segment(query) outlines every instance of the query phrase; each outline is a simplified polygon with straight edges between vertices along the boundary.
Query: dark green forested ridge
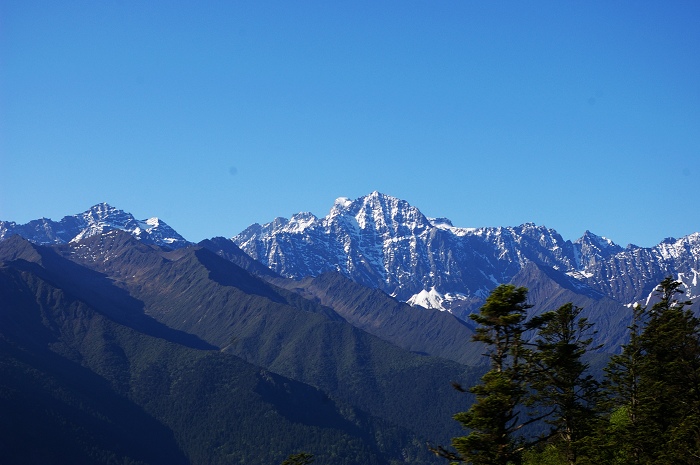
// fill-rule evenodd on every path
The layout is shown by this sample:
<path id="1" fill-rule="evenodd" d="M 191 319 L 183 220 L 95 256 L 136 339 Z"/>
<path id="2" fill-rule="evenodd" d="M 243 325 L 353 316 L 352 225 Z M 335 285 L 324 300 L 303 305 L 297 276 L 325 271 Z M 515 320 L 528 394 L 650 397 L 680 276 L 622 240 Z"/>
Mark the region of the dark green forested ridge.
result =
<path id="1" fill-rule="evenodd" d="M 41 247 L 16 237 L 0 243 L 0 450 L 13 463 L 280 463 L 306 450 L 319 463 L 435 463 L 424 442 L 444 444 L 455 436 L 455 448 L 434 448 L 452 460 L 476 463 L 526 463 L 696 464 L 699 446 L 699 323 L 680 296 L 680 284 L 669 278 L 660 284 L 657 303 L 629 312 L 630 339 L 610 363 L 604 377 L 595 380 L 588 365 L 599 325 L 591 326 L 584 305 L 608 305 L 593 295 L 571 303 L 570 283 L 547 278 L 539 267 L 530 267 L 520 276 L 549 308 L 529 309 L 530 291 L 517 284 L 500 286 L 469 324 L 457 322 L 448 314 L 425 312 L 400 304 L 379 291 L 369 291 L 333 273 L 291 283 L 269 274 L 257 277 L 204 245 L 170 251 L 139 243 L 127 234 L 114 231 L 62 246 Z M 477 369 L 462 364 L 485 350 L 487 366 Z M 430 333 L 426 338 L 406 327 L 406 320 Z M 232 249 L 233 259 L 254 267 Z M 466 392 L 466 397 L 450 387 L 452 382 Z M 456 423 L 449 417 L 464 408 Z M 541 297 L 553 289 L 550 301 Z"/>
<path id="2" fill-rule="evenodd" d="M 457 428 L 445 422 L 440 417 L 456 409 L 461 401 L 449 387 L 451 380 L 468 381 L 479 371 L 448 360 L 413 354 L 351 325 L 335 311 L 249 274 L 238 266 L 205 249 L 195 247 L 179 250 L 174 260 L 167 256 L 157 259 L 151 255 L 163 256 L 158 250 L 144 248 L 130 249 L 127 244 L 135 240 L 127 235 L 116 232 L 108 237 L 94 237 L 81 243 L 111 259 L 92 261 L 92 254 L 77 255 L 69 249 L 71 260 L 109 276 L 142 305 L 145 313 L 169 328 L 191 335 L 266 369 L 319 388 L 333 397 L 356 406 L 369 413 L 411 430 L 425 438 L 449 437 Z M 126 247 L 132 255 L 120 255 L 113 252 Z M 138 275 L 148 275 L 148 280 L 140 279 Z M 413 405 L 411 409 L 403 408 L 407 404 Z"/>
<path id="3" fill-rule="evenodd" d="M 405 456 L 411 461 L 429 458 L 420 442 L 411 442 L 406 431 L 332 399 L 317 389 L 268 372 L 220 351 L 194 348 L 147 335 L 117 322 L 30 271 L 5 263 L 0 268 L 0 372 L 1 449 L 4 463 L 51 464 L 86 463 L 193 464 L 278 463 L 293 449 L 313 450 L 318 463 L 387 463 Z"/>
<path id="4" fill-rule="evenodd" d="M 270 282 L 285 287 L 331 308 L 354 326 L 410 351 L 418 353 L 429 354 L 468 365 L 484 364 L 483 347 L 478 344 L 465 344 L 473 335 L 473 326 L 446 312 L 427 311 L 397 301 L 378 289 L 369 289 L 345 277 L 339 273 L 324 273 L 316 277 L 299 280 L 277 279 Z"/>
<path id="5" fill-rule="evenodd" d="M 0 443 L 0 449 L 20 463 L 278 463 L 293 451 L 304 450 L 313 453 L 317 463 L 431 463 L 436 460 L 425 447 L 426 438 L 448 437 L 456 431 L 455 425 L 442 420 L 464 400 L 448 387 L 451 380 L 469 383 L 474 370 L 454 362 L 410 353 L 350 325 L 335 312 L 285 289 L 274 287 L 202 248 L 167 251 L 135 242 L 128 235 L 112 232 L 60 247 L 36 246 L 18 238 L 0 243 L 1 280 L 0 309 L 0 407 L 8 440 Z M 146 439 L 152 430 L 152 440 L 131 440 L 134 433 Z M 238 354 L 257 365 L 244 362 Z M 171 452 L 159 455 L 160 448 Z"/>

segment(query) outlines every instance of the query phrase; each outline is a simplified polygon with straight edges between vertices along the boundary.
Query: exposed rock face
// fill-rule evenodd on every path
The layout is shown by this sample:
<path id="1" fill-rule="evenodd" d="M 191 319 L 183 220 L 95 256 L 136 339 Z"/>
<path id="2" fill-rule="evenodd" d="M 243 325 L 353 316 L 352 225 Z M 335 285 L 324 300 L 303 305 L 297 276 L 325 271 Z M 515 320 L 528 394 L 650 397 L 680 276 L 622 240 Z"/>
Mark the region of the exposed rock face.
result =
<path id="1" fill-rule="evenodd" d="M 659 282 L 668 275 L 683 281 L 688 290 L 688 297 L 699 296 L 698 274 L 700 269 L 700 234 L 696 233 L 678 240 L 670 239 L 652 248 L 629 247 L 624 249 L 610 240 L 587 231 L 581 238 L 573 242 L 565 240 L 554 230 L 528 223 L 514 227 L 480 228 L 458 228 L 445 218 L 431 219 L 403 200 L 375 192 L 355 200 L 338 198 L 326 218 L 318 218 L 309 213 L 296 214 L 289 219 L 279 218 L 264 225 L 255 224 L 232 239 L 242 250 L 283 276 L 298 278 L 318 275 L 327 271 L 337 271 L 362 284 L 381 289 L 403 301 L 425 301 L 426 293 L 435 296 L 456 296 L 450 299 L 437 299 L 455 307 L 455 299 L 481 301 L 497 284 L 510 282 L 529 262 L 572 277 L 582 292 L 597 292 L 623 304 L 645 300 Z"/>
<path id="2" fill-rule="evenodd" d="M 190 244 L 185 239 L 164 222 L 155 217 L 144 220 L 137 220 L 130 214 L 103 203 L 94 206 L 80 214 L 65 217 L 58 222 L 44 218 L 31 221 L 27 224 L 19 225 L 14 222 L 0 221 L 0 240 L 6 239 L 13 235 L 19 235 L 34 243 L 42 245 L 67 243 L 76 241 L 108 231 L 117 229 L 126 231 L 141 241 L 170 248 L 179 248 Z"/>

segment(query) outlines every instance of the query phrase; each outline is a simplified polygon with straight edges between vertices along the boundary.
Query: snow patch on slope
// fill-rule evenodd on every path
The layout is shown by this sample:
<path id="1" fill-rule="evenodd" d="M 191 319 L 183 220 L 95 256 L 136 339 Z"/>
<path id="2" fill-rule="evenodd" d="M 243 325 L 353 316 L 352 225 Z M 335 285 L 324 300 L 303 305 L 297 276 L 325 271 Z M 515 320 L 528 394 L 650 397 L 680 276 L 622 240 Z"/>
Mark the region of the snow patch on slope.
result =
<path id="1" fill-rule="evenodd" d="M 442 311 L 446 311 L 451 313 L 451 309 L 454 304 L 467 298 L 464 294 L 456 293 L 449 293 L 443 294 L 438 291 L 435 287 L 431 287 L 429 291 L 425 289 L 409 298 L 406 303 L 414 307 L 419 306 L 428 309 L 433 309 Z"/>

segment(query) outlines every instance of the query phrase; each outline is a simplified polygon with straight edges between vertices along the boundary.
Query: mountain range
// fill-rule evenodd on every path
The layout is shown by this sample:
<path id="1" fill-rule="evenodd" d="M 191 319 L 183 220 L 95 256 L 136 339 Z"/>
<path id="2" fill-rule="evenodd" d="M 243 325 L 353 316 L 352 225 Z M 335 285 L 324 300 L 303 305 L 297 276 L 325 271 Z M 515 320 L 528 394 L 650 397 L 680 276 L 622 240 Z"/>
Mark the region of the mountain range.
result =
<path id="1" fill-rule="evenodd" d="M 22 225 L 0 220 L 0 413 L 0 451 L 13 463 L 278 463 L 287 455 L 304 449 L 315 454 L 318 463 L 434 463 L 424 443 L 445 443 L 460 430 L 450 416 L 467 408 L 470 398 L 451 389 L 452 381 L 471 386 L 484 370 L 483 346 L 470 341 L 475 328 L 468 317 L 499 282 L 527 287 L 533 315 L 573 301 L 595 325 L 601 353 L 590 358 L 594 368 L 625 341 L 632 303 L 648 304 L 659 281 L 669 275 L 682 281 L 696 313 L 699 309 L 700 234 L 666 240 L 653 248 L 623 247 L 587 231 L 578 241 L 565 241 L 556 231 L 532 224 L 494 228 L 458 228 L 445 218 L 429 218 L 403 200 L 375 192 L 355 200 L 339 198 L 324 219 L 305 212 L 252 226 L 232 238 L 215 237 L 193 245 L 158 218 L 140 220 L 105 203 L 59 221 L 40 219 Z"/>
<path id="2" fill-rule="evenodd" d="M 433 463 L 425 442 L 445 442 L 459 430 L 449 419 L 468 399 L 452 390 L 450 382 L 473 383 L 481 370 L 459 362 L 478 359 L 478 348 L 465 345 L 472 331 L 451 314 L 419 311 L 381 293 L 373 298 L 392 307 L 396 328 L 407 322 L 435 329 L 438 341 L 388 334 L 386 340 L 354 325 L 330 307 L 262 279 L 200 244 L 172 249 L 148 244 L 117 228 L 64 244 L 37 245 L 17 235 L 0 242 L 0 409 L 2 415 L 0 449 L 9 463 L 181 463 L 185 464 L 280 463 L 287 454 L 304 450 L 314 453 L 318 463 Z M 364 299 L 367 288 L 347 289 L 338 299 Z M 463 344 L 438 342 L 449 337 Z M 430 355 L 433 347 L 443 356 Z"/>
<path id="3" fill-rule="evenodd" d="M 326 271 L 337 271 L 360 283 L 383 290 L 400 300 L 425 303 L 433 307 L 448 308 L 459 300 L 483 299 L 497 284 L 510 282 L 529 262 L 555 270 L 584 292 L 604 294 L 624 305 L 645 301 L 661 279 L 669 275 L 682 281 L 690 298 L 700 295 L 700 232 L 678 239 L 669 238 L 653 248 L 643 248 L 632 245 L 623 248 L 610 240 L 587 231 L 582 237 L 572 242 L 562 238 L 555 230 L 529 223 L 514 227 L 456 228 L 447 218 L 429 218 L 403 200 L 374 192 L 355 200 L 338 198 L 327 217 L 318 218 L 309 213 L 295 214 L 290 219 L 278 218 L 263 225 L 255 224 L 233 237 L 233 241 L 249 255 L 283 276 L 294 278 L 317 275 Z"/>
<path id="4" fill-rule="evenodd" d="M 476 312 L 490 291 L 500 283 L 521 283 L 529 288 L 533 313 L 549 309 L 560 302 L 570 301 L 585 308 L 586 316 L 598 323 L 599 327 L 610 326 L 598 336 L 608 350 L 623 342 L 632 304 L 648 304 L 657 283 L 669 275 L 683 282 L 687 297 L 700 309 L 700 232 L 679 239 L 669 238 L 649 249 L 630 245 L 624 248 L 605 238 L 588 231 L 575 241 L 564 240 L 555 230 L 529 223 L 512 227 L 455 228 L 448 218 L 429 218 L 405 201 L 377 192 L 356 199 L 338 198 L 325 218 L 318 218 L 310 213 L 298 213 L 289 218 L 277 218 L 268 223 L 252 225 L 230 239 L 217 237 L 203 242 L 208 248 L 259 276 L 270 278 L 276 276 L 298 280 L 335 272 L 360 285 L 379 290 L 402 302 L 418 307 L 448 311 L 466 322 L 470 313 Z M 0 220 L 0 241 L 18 234 L 36 244 L 67 244 L 110 230 L 123 230 L 144 243 L 175 250 L 192 244 L 157 217 L 139 221 L 130 214 L 103 203 L 80 214 L 65 217 L 58 222 L 43 218 L 23 225 Z"/>
<path id="5" fill-rule="evenodd" d="M 529 223 L 518 226 L 469 228 L 455 227 L 448 218 L 428 218 L 408 202 L 377 192 L 356 199 L 337 198 L 327 216 L 319 218 L 310 213 L 298 213 L 289 218 L 277 218 L 263 225 L 254 224 L 230 239 L 216 237 L 203 242 L 204 246 L 266 280 L 276 276 L 298 280 L 319 277 L 327 273 L 337 273 L 362 286 L 379 290 L 400 301 L 418 307 L 448 311 L 467 323 L 469 314 L 477 311 L 490 291 L 500 283 L 519 283 L 530 288 L 530 301 L 536 314 L 568 300 L 584 308 L 587 318 L 598 322 L 600 343 L 609 351 L 624 341 L 631 305 L 649 303 L 657 283 L 669 275 L 682 282 L 688 299 L 695 301 L 695 308 L 700 310 L 700 232 L 677 239 L 668 238 L 650 249 L 629 245 L 624 248 L 605 238 L 588 231 L 575 241 L 564 240 L 555 230 Z M 157 217 L 139 221 L 130 214 L 103 203 L 80 214 L 65 217 L 58 222 L 43 218 L 23 225 L 0 220 L 0 241 L 17 234 L 40 245 L 74 243 L 105 231 L 122 230 L 144 243 L 175 250 L 193 245 Z"/>
<path id="6" fill-rule="evenodd" d="M 630 245 L 624 248 L 610 240 L 587 231 L 576 241 L 564 240 L 555 230 L 529 223 L 514 227 L 456 228 L 447 218 L 429 218 L 403 200 L 375 192 L 355 200 L 337 198 L 327 217 L 319 218 L 309 213 L 300 213 L 288 218 L 277 218 L 268 223 L 252 225 L 231 239 L 248 255 L 283 276 L 296 279 L 336 271 L 363 285 L 379 289 L 403 302 L 450 311 L 464 319 L 481 305 L 490 291 L 498 284 L 527 280 L 523 275 L 538 269 L 561 287 L 580 297 L 599 302 L 606 300 L 610 306 L 630 307 L 636 303 L 646 304 L 660 281 L 669 275 L 683 282 L 687 298 L 696 300 L 700 295 L 700 232 L 678 239 L 669 238 L 649 249 Z M 545 302 L 535 299 L 531 303 L 537 306 Z"/>
<path id="7" fill-rule="evenodd" d="M 162 221 L 155 217 L 143 220 L 138 220 L 132 215 L 107 204 L 103 203 L 94 206 L 82 213 L 65 217 L 58 222 L 45 218 L 33 220 L 25 224 L 19 225 L 11 221 L 0 221 L 0 241 L 15 235 L 19 235 L 34 243 L 42 245 L 55 244 L 62 244 L 73 242 L 115 229 L 126 231 L 144 243 L 154 244 L 169 248 L 175 248 L 184 247 L 190 243 Z"/>

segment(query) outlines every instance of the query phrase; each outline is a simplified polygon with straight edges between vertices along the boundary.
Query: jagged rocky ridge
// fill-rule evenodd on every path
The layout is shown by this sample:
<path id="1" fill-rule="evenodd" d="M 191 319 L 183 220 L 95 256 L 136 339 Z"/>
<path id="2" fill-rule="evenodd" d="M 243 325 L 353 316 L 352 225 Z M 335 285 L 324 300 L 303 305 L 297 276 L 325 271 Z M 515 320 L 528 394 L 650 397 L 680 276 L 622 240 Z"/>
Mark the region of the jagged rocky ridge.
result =
<path id="1" fill-rule="evenodd" d="M 509 228 L 456 228 L 447 219 L 430 219 L 400 199 L 374 193 L 355 201 L 339 199 L 326 219 L 304 214 L 249 228 L 249 244 L 262 250 L 256 257 L 272 269 L 265 268 L 228 239 L 214 238 L 193 246 L 158 221 L 138 221 L 130 215 L 104 204 L 58 222 L 43 219 L 24 225 L 0 222 L 0 258 L 8 278 L 0 286 L 7 294 L 0 343 L 15 338 L 37 354 L 38 366 L 18 364 L 11 344 L 3 346 L 7 379 L 18 379 L 17 386 L 27 386 L 27 372 L 53 380 L 53 359 L 70 356 L 106 380 L 134 398 L 139 407 L 120 414 L 115 409 L 98 413 L 117 429 L 115 444 L 100 445 L 108 456 L 128 436 L 131 422 L 144 420 L 139 401 L 161 397 L 139 394 L 179 380 L 160 369 L 141 379 L 125 371 L 128 367 L 140 368 L 159 340 L 178 345 L 173 365 L 183 365 L 202 351 L 222 359 L 202 373 L 196 372 L 187 380 L 203 379 L 201 386 L 220 386 L 205 380 L 221 379 L 221 366 L 230 366 L 225 377 L 238 372 L 234 385 L 271 375 L 248 370 L 236 359 L 224 359 L 227 354 L 307 385 L 297 387 L 303 398 L 322 392 L 379 425 L 389 424 L 393 444 L 374 444 L 370 437 L 357 444 L 381 448 L 374 456 L 397 456 L 393 441 L 416 441 L 411 436 L 451 437 L 440 420 L 460 409 L 460 399 L 450 400 L 449 379 L 474 379 L 479 372 L 462 366 L 478 363 L 482 350 L 470 342 L 472 327 L 449 314 L 412 308 L 386 296 L 385 292 L 422 304 L 431 299 L 438 308 L 473 309 L 499 281 L 529 287 L 529 301 L 540 306 L 533 311 L 555 308 L 569 300 L 582 307 L 599 332 L 598 340 L 609 353 L 624 342 L 629 313 L 622 305 L 637 300 L 644 301 L 659 280 L 670 274 L 684 281 L 697 303 L 698 234 L 667 240 L 653 248 L 622 247 L 588 232 L 576 242 L 564 241 L 555 231 L 530 224 Z M 170 397 L 159 405 L 145 403 L 146 413 L 174 431 L 193 431 L 214 423 L 208 413 L 193 426 L 179 408 L 169 411 Z M 50 387 L 17 400 L 19 390 L 10 382 L 3 408 L 28 419 L 37 400 L 53 395 Z M 37 331 L 13 327 L 19 323 L 66 329 L 50 341 L 33 341 Z M 102 314 L 93 324 L 74 311 L 74 298 Z M 65 417 L 82 429 L 81 412 L 68 412 L 45 428 L 51 437 Z M 424 419 L 415 422 L 416 408 L 405 417 L 405 404 L 424 406 Z M 29 420 L 17 435 L 26 440 L 36 426 Z M 85 339 L 75 338 L 92 327 L 107 331 Z M 327 417 L 343 423 L 347 407 L 337 416 L 332 403 Z M 224 416 L 261 424 L 229 409 Z M 23 301 L 31 310 L 49 309 L 48 319 L 26 311 Z M 36 295 L 22 293 L 36 284 L 48 291 Z M 306 279 L 284 280 L 292 268 Z M 109 387 L 102 386 L 98 396 L 113 396 Z M 346 279 L 348 278 L 384 291 L 369 290 Z M 201 453 L 179 443 L 186 455 Z M 33 246 L 16 235 L 51 247 Z M 75 447 L 70 444 L 59 449 L 67 454 Z M 161 443 L 171 442 L 166 428 Z M 289 380 L 275 383 L 287 390 Z M 115 335 L 124 334 L 125 347 Z M 220 399 L 229 399 L 227 387 Z M 205 448 L 204 455 L 220 448 Z M 147 361 L 160 368 L 161 361 Z M 333 434 L 322 428 L 318 434 Z"/>
<path id="2" fill-rule="evenodd" d="M 310 213 L 298 213 L 288 219 L 278 218 L 264 225 L 254 224 L 231 239 L 213 238 L 210 245 L 231 260 L 241 260 L 235 245 L 276 274 L 296 279 L 336 271 L 363 285 L 379 289 L 409 304 L 452 311 L 462 317 L 477 308 L 497 284 L 510 282 L 530 263 L 550 269 L 576 293 L 589 296 L 604 296 L 622 305 L 648 302 L 658 281 L 670 275 L 684 282 L 689 299 L 700 300 L 700 232 L 677 239 L 669 238 L 651 249 L 628 245 L 625 249 L 610 240 L 587 231 L 576 241 L 564 240 L 555 230 L 529 223 L 513 227 L 456 228 L 447 218 L 429 218 L 405 201 L 376 192 L 354 200 L 338 198 L 326 217 L 318 218 Z M 0 221 L 0 241 L 16 234 L 38 244 L 57 244 L 73 242 L 110 230 L 124 230 L 143 242 L 176 249 L 190 244 L 159 218 L 138 221 L 130 214 L 104 203 L 99 204 L 80 214 L 65 217 L 58 222 L 43 218 L 21 225 L 8 221 Z M 262 275 L 259 265 L 254 273 Z"/>
<path id="3" fill-rule="evenodd" d="M 102 203 L 94 206 L 83 213 L 65 217 L 58 222 L 45 218 L 34 220 L 20 225 L 11 221 L 0 221 L 0 241 L 15 235 L 19 235 L 34 243 L 42 245 L 61 244 L 78 241 L 111 230 L 124 230 L 143 242 L 153 244 L 172 249 L 183 247 L 190 243 L 164 222 L 156 217 L 143 220 L 138 220 L 131 214 L 115 208 L 106 203 Z"/>
<path id="4" fill-rule="evenodd" d="M 450 380 L 473 383 L 480 371 L 446 359 L 415 354 L 354 327 L 331 309 L 265 282 L 203 247 L 194 245 L 174 250 L 146 244 L 118 229 L 66 244 L 41 247 L 16 235 L 0 243 L 0 388 L 0 446 L 9 463 L 171 464 L 280 463 L 286 455 L 299 450 L 312 451 L 319 464 L 435 463 L 425 446 L 425 440 L 447 441 L 459 428 L 443 419 L 460 409 L 465 399 L 450 387 Z M 413 312 L 418 319 L 429 312 Z"/>
<path id="5" fill-rule="evenodd" d="M 329 306 L 276 286 L 250 273 L 201 244 L 172 250 L 142 243 L 124 231 L 114 230 L 68 244 L 45 246 L 34 245 L 17 235 L 0 243 L 0 269 L 30 271 L 67 295 L 75 296 L 111 321 L 154 339 L 165 340 L 195 350 L 214 351 L 234 356 L 277 374 L 313 386 L 344 406 L 352 406 L 378 420 L 382 425 L 378 437 L 397 431 L 396 441 L 406 441 L 415 453 L 423 453 L 426 439 L 445 441 L 458 430 L 458 425 L 443 421 L 460 408 L 465 399 L 450 387 L 450 380 L 473 383 L 482 368 L 470 368 L 457 362 L 480 360 L 481 347 L 468 343 L 472 331 L 451 315 L 438 312 L 417 311 L 392 299 L 380 292 L 375 297 L 365 288 L 354 290 L 344 285 L 343 301 L 359 299 L 367 302 L 367 309 L 352 322 L 347 312 L 342 315 Z M 391 315 L 381 315 L 382 320 L 393 319 L 377 337 L 359 327 L 377 305 L 378 301 Z M 23 314 L 25 305 L 16 304 L 14 295 L 22 286 L 0 280 L 0 291 L 8 290 L 8 297 L 0 296 L 7 305 L 0 314 L 0 321 L 9 312 Z M 32 333 L 20 327 L 18 331 L 1 324 L 0 359 L 7 353 L 2 338 Z M 401 337 L 407 326 L 435 331 L 431 338 Z M 63 325 L 79 327 L 81 323 L 72 321 L 75 313 L 62 307 L 57 313 Z M 336 285 L 330 278 L 314 287 L 318 295 Z M 203 415 L 217 415 L 216 410 L 205 404 Z M 245 432 L 234 429 L 225 433 L 235 439 Z M 52 305 L 62 298 L 54 296 L 40 299 Z M 102 366 L 108 366 L 112 359 L 94 360 Z M 212 374 L 211 384 L 218 385 L 219 376 Z M 403 452 L 391 446 L 395 458 Z M 131 377 L 126 374 L 119 382 L 128 383 Z M 45 326 L 53 327 L 52 319 L 46 319 Z M 336 306 L 338 296 L 334 296 L 330 305 Z M 224 463 L 203 460 L 192 463 Z M 40 317 L 31 316 L 32 321 L 43 321 Z M 413 406 L 406 411 L 405 402 Z M 462 343 L 449 343 L 450 338 Z"/>
<path id="6" fill-rule="evenodd" d="M 355 200 L 339 197 L 326 217 L 318 218 L 309 213 L 298 213 L 289 219 L 279 218 L 265 225 L 254 224 L 231 239 L 245 252 L 281 275 L 294 278 L 319 275 L 327 271 L 337 271 L 364 285 L 381 289 L 400 300 L 443 309 L 470 308 L 481 302 L 497 284 L 510 282 L 529 262 L 548 268 L 559 274 L 582 294 L 605 296 L 625 305 L 646 301 L 660 280 L 670 275 L 684 282 L 689 299 L 700 297 L 700 232 L 678 239 L 668 239 L 653 248 L 643 248 L 632 245 L 623 248 L 611 241 L 588 231 L 576 241 L 564 240 L 555 230 L 529 223 L 514 227 L 463 228 L 454 226 L 445 218 L 429 218 L 403 200 L 374 192 Z"/>

